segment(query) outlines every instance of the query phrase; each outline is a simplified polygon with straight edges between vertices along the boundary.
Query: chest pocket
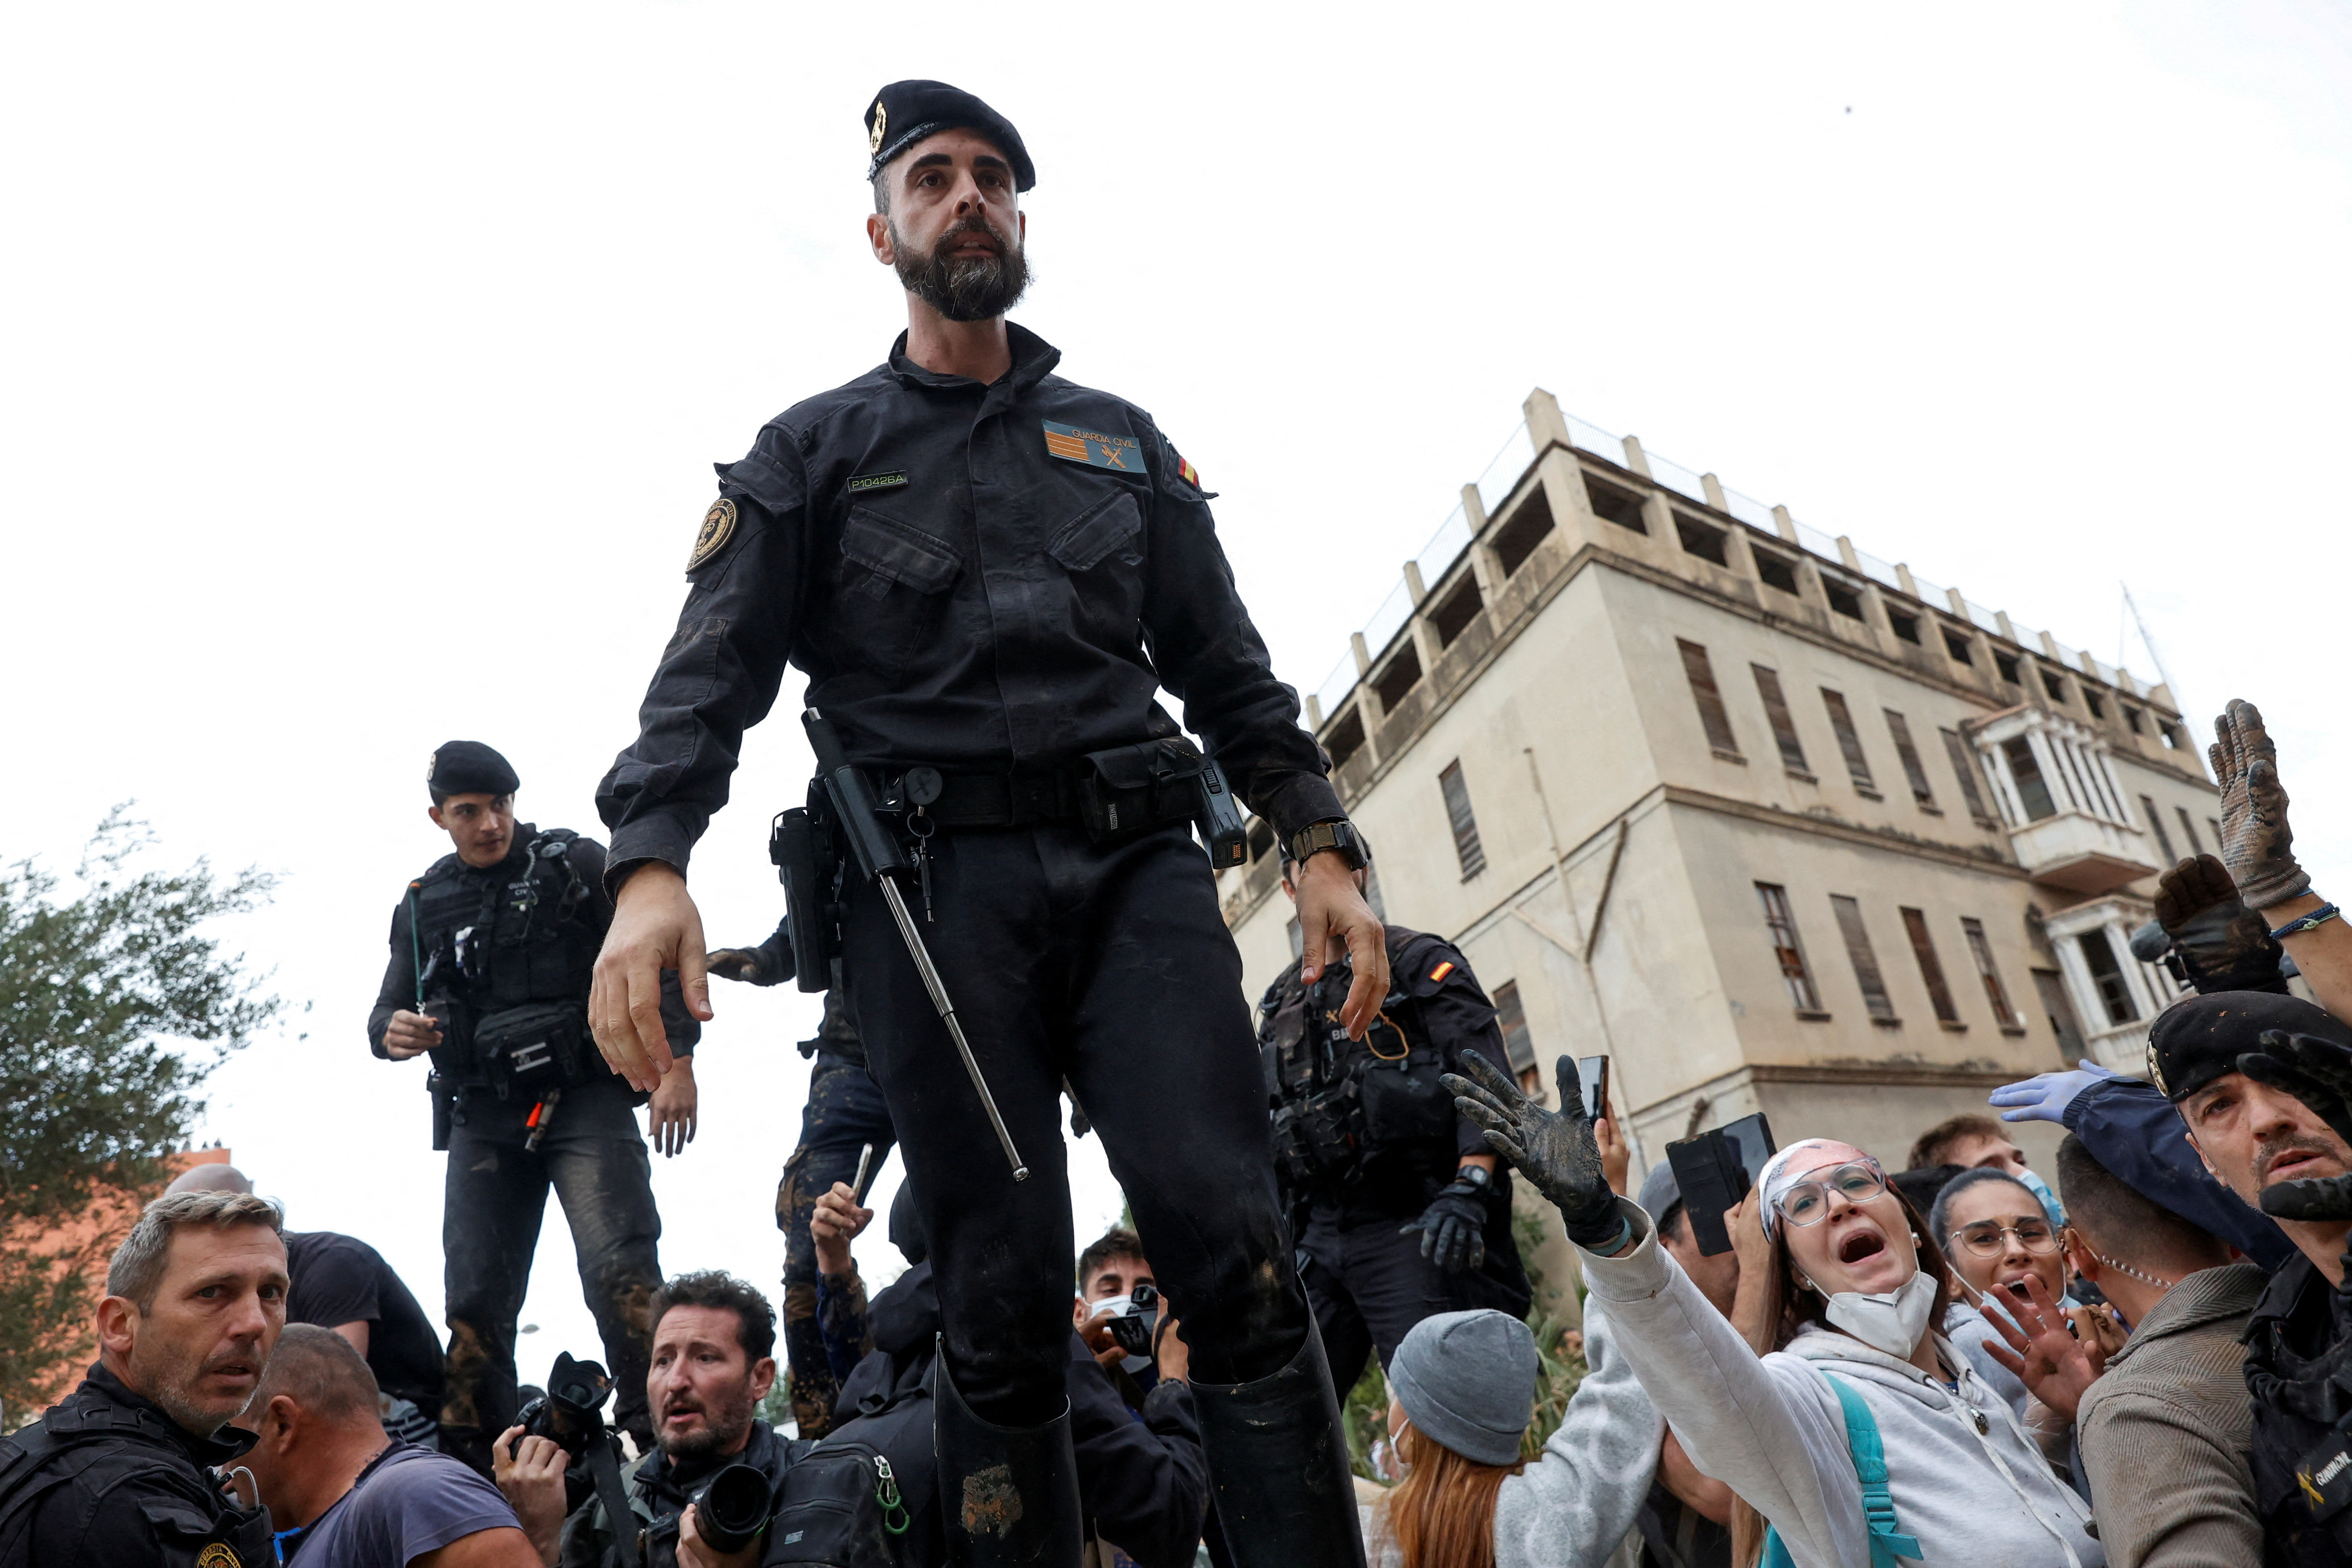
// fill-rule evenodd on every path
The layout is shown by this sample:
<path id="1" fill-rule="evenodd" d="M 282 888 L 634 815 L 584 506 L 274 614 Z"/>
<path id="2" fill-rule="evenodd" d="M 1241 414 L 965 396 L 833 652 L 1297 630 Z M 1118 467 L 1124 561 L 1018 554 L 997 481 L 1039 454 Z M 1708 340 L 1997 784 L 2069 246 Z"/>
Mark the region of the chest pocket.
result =
<path id="1" fill-rule="evenodd" d="M 1069 595 L 1066 612 L 1071 628 L 1089 643 L 1124 652 L 1136 645 L 1143 612 L 1144 519 L 1133 493 L 1122 488 L 1087 507 L 1048 538 L 1045 553 L 1065 571 Z"/>
<path id="2" fill-rule="evenodd" d="M 938 635 L 949 603 L 946 592 L 961 574 L 962 562 L 948 543 L 866 507 L 852 506 L 840 540 L 844 563 L 837 609 L 846 645 L 856 649 L 857 661 L 889 684 L 901 679 L 916 648 Z"/>

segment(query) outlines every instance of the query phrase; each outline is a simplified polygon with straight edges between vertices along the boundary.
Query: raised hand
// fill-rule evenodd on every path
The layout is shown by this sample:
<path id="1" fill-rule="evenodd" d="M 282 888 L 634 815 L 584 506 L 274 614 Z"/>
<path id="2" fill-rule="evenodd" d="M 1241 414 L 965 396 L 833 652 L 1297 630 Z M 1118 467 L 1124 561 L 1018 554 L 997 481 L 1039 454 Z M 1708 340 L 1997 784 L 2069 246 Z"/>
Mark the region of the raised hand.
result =
<path id="1" fill-rule="evenodd" d="M 2104 1370 L 2107 1352 L 2104 1342 L 2095 1335 L 2083 1340 L 2069 1330 L 2070 1320 L 2038 1278 L 2028 1275 L 2022 1282 L 2028 1298 L 2020 1302 L 2012 1293 L 2000 1291 L 2002 1310 L 1986 1310 L 1983 1314 L 2004 1343 L 1987 1342 L 1985 1347 L 1994 1359 L 2021 1379 L 2037 1400 L 2073 1421 L 2084 1394 Z"/>
<path id="2" fill-rule="evenodd" d="M 709 973 L 721 978 L 758 985 L 771 983 L 761 976 L 758 950 L 754 948 L 727 948 L 710 952 L 705 956 Z"/>
<path id="3" fill-rule="evenodd" d="M 1989 1096 L 1989 1104 L 2002 1109 L 2001 1120 L 2006 1121 L 2043 1121 L 2063 1124 L 2063 1113 L 2074 1098 L 2093 1084 L 2120 1077 L 2085 1056 L 2073 1070 L 2041 1073 L 2032 1078 L 1999 1088 Z"/>
<path id="4" fill-rule="evenodd" d="M 2277 983 L 2282 949 L 2269 936 L 2269 923 L 2248 907 L 2221 859 L 2201 854 L 2173 867 L 2161 877 L 2154 902 L 2155 916 L 2193 972 L 2201 990 L 2252 989 Z"/>
<path id="5" fill-rule="evenodd" d="M 2259 911 L 2308 893 L 2311 879 L 2292 856 L 2292 833 L 2286 819 L 2288 798 L 2277 773 L 2276 752 L 2257 707 L 2242 700 L 2232 700 L 2215 723 L 2216 742 L 2208 752 L 2221 795 L 2222 858 L 2244 902 Z"/>
<path id="6" fill-rule="evenodd" d="M 1528 1100 L 1510 1077 L 1475 1051 L 1465 1050 L 1462 1057 L 1468 1077 L 1448 1074 L 1440 1079 L 1455 1097 L 1459 1112 L 1482 1128 L 1487 1142 L 1561 1212 L 1568 1238 L 1582 1247 L 1602 1247 L 1622 1239 L 1623 1226 L 1590 1121 L 1583 1107 L 1574 1058 L 1559 1058 L 1555 1078 L 1564 1112 L 1553 1113 Z"/>

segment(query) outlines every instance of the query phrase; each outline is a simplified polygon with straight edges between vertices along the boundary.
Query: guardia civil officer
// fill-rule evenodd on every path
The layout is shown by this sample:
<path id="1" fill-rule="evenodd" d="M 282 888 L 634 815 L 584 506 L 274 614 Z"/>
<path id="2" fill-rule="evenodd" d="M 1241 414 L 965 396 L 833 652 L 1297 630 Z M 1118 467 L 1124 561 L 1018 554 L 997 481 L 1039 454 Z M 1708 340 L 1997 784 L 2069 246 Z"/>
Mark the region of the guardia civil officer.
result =
<path id="1" fill-rule="evenodd" d="M 868 1071 L 863 1045 L 849 1019 L 842 987 L 827 990 L 818 1036 L 799 1043 L 800 1054 L 814 1060 L 798 1143 L 784 1164 L 776 1196 L 774 1215 L 786 1241 L 782 1334 L 790 1372 L 790 1398 L 798 1433 L 804 1437 L 823 1437 L 832 1422 L 837 1384 L 817 1321 L 817 1260 L 810 1226 L 817 1200 L 837 1184 L 855 1184 L 862 1157 L 869 1174 L 878 1169 L 896 1140 L 887 1104 Z M 723 949 L 707 955 L 710 973 L 765 987 L 794 977 L 788 923 L 782 925 L 758 947 Z"/>
<path id="2" fill-rule="evenodd" d="M 1488 1307 L 1524 1316 L 1532 1296 L 1512 1232 L 1509 1184 L 1479 1128 L 1459 1114 L 1438 1076 L 1464 1071 L 1460 1053 L 1473 1047 L 1491 1060 L 1507 1060 L 1496 1012 L 1460 951 L 1434 936 L 1391 923 L 1384 928 L 1391 988 L 1376 1023 L 1357 1041 L 1340 1022 L 1352 965 L 1337 962 L 1308 984 L 1296 961 L 1270 985 L 1261 1003 L 1260 1044 L 1272 1111 L 1277 1171 L 1297 1235 L 1301 1273 L 1338 1387 L 1351 1387 L 1375 1350 L 1384 1369 L 1404 1335 L 1423 1317 Z M 1285 855 L 1283 889 L 1296 900 L 1296 865 Z"/>
<path id="3" fill-rule="evenodd" d="M 1163 1287 L 1181 1303 L 1217 1510 L 1244 1564 L 1359 1564 L 1361 1553 L 1336 1405 L 1282 1221 L 1240 964 L 1181 798 L 1202 765 L 1155 694 L 1164 686 L 1240 796 L 1293 842 L 1308 951 L 1344 942 L 1357 967 L 1344 1020 L 1360 1030 L 1388 988 L 1381 929 L 1353 883 L 1354 835 L 1232 583 L 1196 474 L 1140 408 L 1055 375 L 1056 350 L 1003 317 L 1023 291 L 1029 155 L 1013 127 L 974 96 L 932 81 L 886 86 L 867 109 L 872 251 L 905 285 L 909 324 L 882 365 L 772 420 L 721 481 L 688 563 L 689 595 L 641 711 L 641 732 L 601 785 L 618 911 L 599 965 L 591 1017 L 608 1061 L 648 1089 L 667 1061 L 653 987 L 661 966 L 681 964 L 695 1005 L 707 1003 L 702 927 L 683 879 L 691 846 L 724 797 L 743 731 L 773 703 L 787 660 L 925 855 L 917 921 L 1031 1175 L 1017 1183 L 877 890 L 846 878 L 839 934 L 851 1010 L 889 1108 L 935 1261 L 944 1328 L 937 1444 L 959 1562 L 1075 1563 L 1079 1515 L 1064 1390 L 1073 1246 L 1056 1094 L 1065 1075 L 1103 1138 Z"/>
<path id="4" fill-rule="evenodd" d="M 399 1062 L 430 1053 L 436 1150 L 447 1149 L 444 1230 L 447 1352 L 441 1446 L 489 1475 L 489 1438 L 510 1424 L 517 1407 L 515 1331 L 551 1184 L 573 1236 L 583 1286 L 619 1392 L 614 1418 L 646 1448 L 653 1436 L 644 1398 L 647 1361 L 644 1304 L 661 1281 L 656 1247 L 660 1227 L 632 1090 L 602 1068 L 585 1029 L 592 966 L 612 916 L 603 846 L 571 831 L 516 823 L 512 798 L 520 781 L 503 755 L 477 742 L 451 742 L 436 752 L 427 773 L 431 818 L 455 847 L 407 889 L 393 914 L 388 967 L 367 1030 L 376 1056 Z M 651 1137 L 672 1155 L 694 1134 L 698 1109 L 690 1064 L 652 1096 Z M 667 1036 L 685 1065 L 700 1031 L 669 975 L 658 994 Z"/>

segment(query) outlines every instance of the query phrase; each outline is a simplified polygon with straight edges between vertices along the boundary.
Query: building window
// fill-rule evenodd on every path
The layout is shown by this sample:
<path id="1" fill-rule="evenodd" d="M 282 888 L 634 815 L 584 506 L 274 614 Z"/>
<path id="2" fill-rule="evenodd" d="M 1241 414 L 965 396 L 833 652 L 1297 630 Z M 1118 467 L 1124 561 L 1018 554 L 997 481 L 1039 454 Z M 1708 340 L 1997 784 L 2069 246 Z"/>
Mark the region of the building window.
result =
<path id="1" fill-rule="evenodd" d="M 1439 783 L 1457 851 L 1462 878 L 1465 881 L 1482 873 L 1486 862 L 1458 758 L 1441 772 Z"/>
<path id="2" fill-rule="evenodd" d="M 2014 1012 L 2000 977 L 1982 922 L 1973 918 L 1963 917 L 1960 921 L 1966 940 L 1979 972 L 1997 1024 L 2006 1029 L 2021 1028 L 2021 1021 Z"/>
<path id="3" fill-rule="evenodd" d="M 1865 619 L 1862 595 L 1856 589 L 1824 573 L 1822 576 L 1826 599 L 1833 612 L 1859 621 Z"/>
<path id="4" fill-rule="evenodd" d="M 2001 743 L 2022 805 L 2029 822 L 2040 821 L 2056 815 L 2057 807 L 2030 742 L 2024 737 L 2017 737 Z"/>
<path id="5" fill-rule="evenodd" d="M 2184 807 L 2177 807 L 2176 811 L 2192 856 L 2200 856 L 2205 852 L 2195 830 L 2192 818 Z"/>
<path id="6" fill-rule="evenodd" d="M 2063 704 L 2067 698 L 2065 684 L 2058 674 L 2046 667 L 2037 667 L 2043 686 L 2051 700 L 2055 703 Z"/>
<path id="7" fill-rule="evenodd" d="M 2105 716 L 2105 703 L 2101 696 L 2084 686 L 2082 689 L 2082 695 L 2084 705 L 2094 719 L 2103 720 Z"/>
<path id="8" fill-rule="evenodd" d="M 1732 760 L 1742 760 L 1728 719 L 1727 708 L 1714 677 L 1706 647 L 1678 637 L 1677 642 L 1685 670 L 1710 747 L 1718 754 Z"/>
<path id="9" fill-rule="evenodd" d="M 1916 804 L 1924 807 L 1933 807 L 1934 802 L 1931 785 L 1925 770 L 1923 761 L 1914 743 L 1904 714 L 1887 709 L 1884 713 L 1902 766 Z"/>
<path id="10" fill-rule="evenodd" d="M 2221 826 L 2218 819 L 2208 817 L 2208 824 L 2215 840 L 2217 850 L 2224 846 Z"/>
<path id="11" fill-rule="evenodd" d="M 1752 665 L 1751 669 L 1781 757 L 1787 769 L 1810 778 L 1811 774 L 1777 673 L 1769 667 Z"/>
<path id="12" fill-rule="evenodd" d="M 2105 931 L 2095 929 L 2082 933 L 2077 941 L 2111 1026 L 2120 1026 L 2137 1021 L 2139 1014 Z"/>
<path id="13" fill-rule="evenodd" d="M 1941 1023 L 1955 1024 L 1958 1022 L 1957 1008 L 1942 969 L 1923 911 L 1905 907 L 1899 911 L 1936 1016 Z"/>
<path id="14" fill-rule="evenodd" d="M 1332 771 L 1337 772 L 1364 748 L 1367 737 L 1360 706 L 1350 706 L 1343 717 L 1331 726 L 1324 737 L 1324 744 L 1330 756 Z"/>
<path id="15" fill-rule="evenodd" d="M 1851 897 L 1832 894 L 1830 900 L 1870 1018 L 1878 1021 L 1891 1023 L 1898 1022 L 1856 900 Z"/>
<path id="16" fill-rule="evenodd" d="M 1996 649 L 1993 655 L 1997 671 L 2003 681 L 2011 685 L 2020 685 L 2019 660 L 2017 657 Z"/>
<path id="17" fill-rule="evenodd" d="M 1678 540 L 1685 552 L 1720 566 L 1727 566 L 1727 531 L 1676 511 L 1673 515 Z"/>
<path id="18" fill-rule="evenodd" d="M 1449 647 L 1474 621 L 1483 607 L 1483 600 L 1474 574 L 1465 573 L 1458 586 L 1428 614 L 1429 624 L 1436 633 L 1441 648 Z"/>
<path id="19" fill-rule="evenodd" d="M 1969 749 L 1956 730 L 1945 729 L 1939 731 L 1950 764 L 1953 768 L 1971 818 L 1979 826 L 1990 827 L 1997 825 L 1985 806 L 1982 795 L 1974 777 Z"/>
<path id="20" fill-rule="evenodd" d="M 2087 1050 L 2062 975 L 2054 971 L 2036 969 L 2032 972 L 2039 998 L 2060 1047 L 2062 1059 L 2078 1062 Z"/>
<path id="21" fill-rule="evenodd" d="M 1898 638 L 1916 646 L 1922 645 L 1919 617 L 1889 608 L 1887 614 L 1890 628 Z"/>
<path id="22" fill-rule="evenodd" d="M 1539 1089 L 1540 1084 L 1537 1058 L 1527 1022 L 1519 989 L 1515 979 L 1498 985 L 1492 997 L 1509 1068 L 1526 1085 L 1533 1079 Z"/>
<path id="23" fill-rule="evenodd" d="M 1943 630 L 1943 639 L 1948 654 L 1953 660 L 1963 665 L 1972 666 L 1972 657 L 1969 640 L 1963 635 L 1947 627 Z"/>
<path id="24" fill-rule="evenodd" d="M 1829 689 L 1822 689 L 1822 695 L 1852 780 L 1857 789 L 1875 795 L 1874 779 L 1846 701 L 1841 693 Z"/>
<path id="25" fill-rule="evenodd" d="M 1494 535 L 1491 543 L 1497 563 L 1507 577 L 1515 574 L 1555 527 L 1545 492 L 1538 487 L 1532 491 Z"/>
<path id="26" fill-rule="evenodd" d="M 1639 495 L 1606 483 L 1586 474 L 1584 479 L 1589 504 L 1594 514 L 1619 526 L 1639 533 L 1647 533 L 1643 500 Z"/>
<path id="27" fill-rule="evenodd" d="M 1384 714 L 1392 710 L 1410 692 L 1421 678 L 1422 670 L 1417 649 L 1409 640 L 1384 669 L 1373 678 L 1372 685 Z"/>
<path id="28" fill-rule="evenodd" d="M 1792 912 L 1783 886 L 1756 883 L 1769 939 L 1794 1005 L 1800 1013 L 1815 1014 L 1822 1012 L 1819 997 L 1804 959 Z"/>
<path id="29" fill-rule="evenodd" d="M 2168 749 L 2178 751 L 2188 748 L 2185 734 L 2178 725 L 2167 721 L 2158 721 L 2158 728 L 2163 745 Z"/>
<path id="30" fill-rule="evenodd" d="M 2178 863 L 2178 858 L 2161 818 L 2160 811 L 2150 796 L 2143 795 L 2139 798 L 2147 822 L 2152 831 L 2163 858 L 2163 867 L 2169 868 Z"/>
<path id="31" fill-rule="evenodd" d="M 1751 555 L 1755 563 L 1759 579 L 1767 584 L 1783 593 L 1794 595 L 1800 593 L 1794 563 L 1788 559 L 1769 552 L 1751 546 Z"/>

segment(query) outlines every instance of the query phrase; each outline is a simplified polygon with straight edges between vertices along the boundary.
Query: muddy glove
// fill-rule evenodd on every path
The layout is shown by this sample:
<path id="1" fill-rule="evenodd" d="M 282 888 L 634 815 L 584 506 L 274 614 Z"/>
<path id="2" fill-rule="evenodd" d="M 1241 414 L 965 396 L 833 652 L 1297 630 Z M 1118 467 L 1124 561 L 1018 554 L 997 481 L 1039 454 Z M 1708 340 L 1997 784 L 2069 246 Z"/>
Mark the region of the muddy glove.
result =
<path id="1" fill-rule="evenodd" d="M 1420 1217 L 1400 1228 L 1401 1236 L 1420 1232 L 1422 1257 L 1434 1262 L 1442 1272 L 1451 1275 L 1478 1268 L 1485 1259 L 1486 1250 L 1483 1236 L 1487 1210 L 1482 1184 L 1459 1176 L 1432 1200 Z"/>
<path id="2" fill-rule="evenodd" d="M 2338 1138 L 2352 1146 L 2352 1050 L 2318 1037 L 2271 1030 L 2261 1036 L 2262 1051 L 2240 1056 L 2237 1067 L 2247 1076 L 2295 1097 L 2329 1126 Z M 2274 1218 L 2299 1220 L 2352 1220 L 2352 1174 L 2287 1182 L 2265 1189 L 2261 1195 L 2261 1208 Z"/>
<path id="3" fill-rule="evenodd" d="M 1590 1120 L 1582 1105 L 1575 1058 L 1564 1056 L 1558 1058 L 1555 1079 L 1564 1112 L 1557 1115 L 1528 1100 L 1510 1077 L 1474 1051 L 1463 1052 L 1467 1077 L 1446 1074 L 1440 1079 L 1455 1097 L 1460 1113 L 1485 1130 L 1486 1140 L 1560 1211 L 1569 1240 L 1589 1250 L 1612 1253 L 1626 1240 L 1631 1230 L 1607 1182 Z"/>
<path id="4" fill-rule="evenodd" d="M 724 978 L 766 988 L 795 977 L 795 967 L 788 924 L 780 924 L 776 932 L 757 947 L 720 949 L 707 954 L 706 963 L 710 973 Z"/>
<path id="5" fill-rule="evenodd" d="M 2259 710 L 2242 700 L 2232 700 L 2215 723 L 2217 741 L 2208 752 L 2221 795 L 2221 857 L 2244 902 L 2255 910 L 2271 908 L 2310 891 L 2310 879 L 2291 855 L 2292 833 L 2285 819 L 2288 799 L 2277 774 L 2275 748 L 2266 732 Z"/>
<path id="6" fill-rule="evenodd" d="M 2231 990 L 2285 990 L 2279 964 L 2284 952 L 2269 935 L 2267 923 L 2246 904 L 2221 859 L 2202 854 L 2179 863 L 2162 876 L 2155 900 L 2155 915 L 2189 972 L 2190 982 L 2200 993 Z"/>

